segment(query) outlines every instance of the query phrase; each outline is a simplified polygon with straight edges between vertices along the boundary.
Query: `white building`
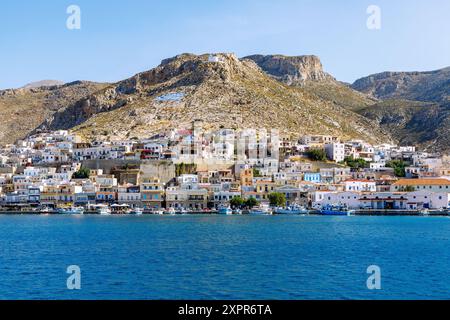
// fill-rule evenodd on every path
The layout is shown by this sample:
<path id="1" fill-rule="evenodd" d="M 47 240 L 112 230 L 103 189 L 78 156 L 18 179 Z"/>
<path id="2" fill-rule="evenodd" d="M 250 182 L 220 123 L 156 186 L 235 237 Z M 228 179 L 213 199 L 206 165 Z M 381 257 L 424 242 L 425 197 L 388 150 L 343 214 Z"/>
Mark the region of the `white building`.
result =
<path id="1" fill-rule="evenodd" d="M 376 183 L 375 181 L 363 180 L 348 180 L 344 182 L 345 187 L 344 188 L 345 191 L 358 192 L 376 192 Z"/>
<path id="2" fill-rule="evenodd" d="M 199 183 L 199 180 L 198 175 L 190 174 L 181 174 L 177 179 L 178 184 L 181 185 L 194 185 Z"/>
<path id="3" fill-rule="evenodd" d="M 330 144 L 325 144 L 325 149 L 328 159 L 333 160 L 331 161 L 339 162 L 344 161 L 345 157 L 345 145 L 342 143 L 328 143 Z"/>
<path id="4" fill-rule="evenodd" d="M 348 192 L 326 191 L 314 191 L 312 194 L 312 203 L 314 208 L 319 208 L 325 205 L 345 205 L 351 209 L 359 209 L 361 205 L 360 200 L 361 194 L 358 192 Z"/>

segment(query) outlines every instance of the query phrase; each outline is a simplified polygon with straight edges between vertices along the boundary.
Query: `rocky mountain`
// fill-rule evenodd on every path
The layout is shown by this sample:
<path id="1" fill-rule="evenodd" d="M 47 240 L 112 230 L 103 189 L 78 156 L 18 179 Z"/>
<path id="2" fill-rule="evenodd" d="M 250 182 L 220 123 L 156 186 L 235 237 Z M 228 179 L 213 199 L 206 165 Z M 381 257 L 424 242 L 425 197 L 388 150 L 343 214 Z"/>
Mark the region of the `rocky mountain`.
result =
<path id="1" fill-rule="evenodd" d="M 141 138 L 166 129 L 190 127 L 193 120 L 202 119 L 206 129 L 225 127 L 234 128 L 277 128 L 286 133 L 299 134 L 311 133 L 340 135 L 347 138 L 357 137 L 372 141 L 384 141 L 388 139 L 373 121 L 343 108 L 337 104 L 320 98 L 301 88 L 291 87 L 274 79 L 261 70 L 255 62 L 249 59 L 238 59 L 234 54 L 199 55 L 184 54 L 164 60 L 158 67 L 111 85 L 61 109 L 41 125 L 40 129 L 72 129 L 89 139 L 122 139 L 136 137 Z"/>
<path id="2" fill-rule="evenodd" d="M 430 101 L 444 103 L 450 103 L 450 67 L 438 70 L 426 72 L 384 72 L 359 79 L 352 84 L 352 88 L 359 91 L 367 94 L 378 99 L 400 99 L 424 101 Z"/>
<path id="3" fill-rule="evenodd" d="M 263 56 L 261 55 L 254 55 L 243 58 L 253 60 L 266 73 L 275 79 L 293 87 L 300 87 L 311 94 L 316 96 L 321 99 L 331 102 L 347 109 L 355 111 L 366 107 L 378 101 L 371 98 L 367 95 L 352 89 L 349 85 L 338 81 L 329 74 L 324 71 L 320 59 L 316 56 L 296 56 L 272 55 Z"/>
<path id="4" fill-rule="evenodd" d="M 318 57 L 313 55 L 297 56 L 271 55 L 254 55 L 243 58 L 246 59 L 252 60 L 268 74 L 276 79 L 285 83 L 288 85 L 302 85 L 309 81 L 316 81 L 335 80 L 332 76 L 323 71 L 322 63 Z"/>
<path id="5" fill-rule="evenodd" d="M 205 129 L 230 128 L 276 128 L 285 133 L 297 136 L 301 134 L 327 134 L 338 135 L 344 138 L 360 138 L 373 142 L 398 141 L 405 144 L 418 144 L 428 150 L 449 151 L 449 106 L 446 102 L 447 82 L 445 78 L 447 69 L 418 75 L 407 73 L 412 80 L 403 80 L 403 86 L 397 85 L 398 90 L 391 93 L 395 99 L 381 100 L 389 96 L 385 90 L 370 88 L 382 88 L 381 84 L 398 79 L 400 73 L 391 73 L 392 77 L 376 75 L 349 85 L 339 82 L 323 70 L 320 60 L 314 56 L 289 57 L 280 55 L 263 56 L 256 55 L 238 59 L 234 54 L 201 55 L 183 54 L 163 61 L 157 67 L 113 84 L 103 84 L 81 81 L 62 85 L 45 82 L 19 89 L 0 91 L 0 144 L 13 142 L 31 133 L 45 130 L 72 129 L 88 139 L 112 140 L 137 137 L 143 138 L 165 130 L 190 127 L 194 120 L 203 120 Z M 404 96 L 414 98 L 413 100 L 397 99 Z"/>
<path id="6" fill-rule="evenodd" d="M 450 151 L 450 67 L 434 71 L 424 72 L 385 72 L 373 75 L 357 80 L 352 84 L 352 88 L 383 101 L 359 111 L 361 114 L 378 122 L 380 126 L 387 130 L 401 142 L 405 144 L 417 144 L 424 149 L 432 151 Z"/>
<path id="7" fill-rule="evenodd" d="M 416 145 L 427 151 L 450 152 L 450 105 L 441 105 L 440 103 L 403 100 L 385 100 L 358 111 L 360 114 L 368 118 L 376 121 L 383 129 L 387 131 L 399 141 L 402 145 Z"/>
<path id="8" fill-rule="evenodd" d="M 450 68 L 427 72 L 387 72 L 369 76 L 358 80 L 352 85 L 341 83 L 323 71 L 319 58 L 308 56 L 292 57 L 278 56 L 253 56 L 247 57 L 254 61 L 270 76 L 291 86 L 300 87 L 305 91 L 323 100 L 328 101 L 345 109 L 354 111 L 371 120 L 376 121 L 378 126 L 401 144 L 413 144 L 430 151 L 450 151 L 449 137 L 450 133 L 449 103 L 450 87 Z"/>
<path id="9" fill-rule="evenodd" d="M 23 138 L 34 131 L 47 119 L 63 107 L 71 105 L 96 91 L 105 87 L 107 85 L 88 82 L 75 82 L 63 85 L 49 86 L 34 88 L 28 88 L 12 89 L 0 91 L 0 144 L 12 143 L 19 139 Z"/>

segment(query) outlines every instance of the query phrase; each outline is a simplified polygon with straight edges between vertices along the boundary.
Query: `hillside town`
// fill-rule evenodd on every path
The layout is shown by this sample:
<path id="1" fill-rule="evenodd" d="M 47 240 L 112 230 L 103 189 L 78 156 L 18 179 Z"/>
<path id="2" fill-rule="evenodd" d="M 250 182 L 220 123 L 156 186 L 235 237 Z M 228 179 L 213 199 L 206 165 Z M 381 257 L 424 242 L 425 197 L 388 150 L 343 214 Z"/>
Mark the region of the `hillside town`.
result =
<path id="1" fill-rule="evenodd" d="M 203 130 L 201 121 L 195 121 L 191 128 L 167 131 L 145 139 L 132 138 L 120 141 L 83 141 L 82 136 L 63 130 L 36 134 L 0 149 L 0 209 L 3 213 L 32 212 L 72 212 L 69 208 L 83 208 L 86 212 L 127 213 L 135 212 L 152 213 L 212 213 L 224 208 L 230 213 L 264 212 L 266 206 L 276 213 L 294 212 L 294 208 L 320 213 L 323 208 L 339 207 L 338 212 L 342 210 L 370 214 L 421 213 L 436 212 L 447 215 L 450 202 L 450 156 L 419 151 L 413 146 L 375 145 L 359 140 L 341 140 L 338 136 L 310 135 L 295 137 L 280 134 L 276 131 L 222 129 L 211 132 Z M 275 207 L 285 209 L 276 211 Z"/>

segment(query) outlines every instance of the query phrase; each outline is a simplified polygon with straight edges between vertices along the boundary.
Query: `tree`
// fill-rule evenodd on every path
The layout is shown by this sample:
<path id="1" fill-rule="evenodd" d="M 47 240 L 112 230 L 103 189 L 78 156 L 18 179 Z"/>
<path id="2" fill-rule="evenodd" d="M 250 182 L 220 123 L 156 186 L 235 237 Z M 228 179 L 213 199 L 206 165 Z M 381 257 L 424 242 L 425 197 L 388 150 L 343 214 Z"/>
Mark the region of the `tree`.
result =
<path id="1" fill-rule="evenodd" d="M 251 208 L 257 205 L 258 203 L 256 199 L 252 197 L 249 198 L 249 199 L 245 201 L 245 206 L 249 208 Z"/>
<path id="2" fill-rule="evenodd" d="M 260 177 L 262 176 L 260 171 L 258 170 L 260 169 L 254 168 L 253 169 L 253 176 L 256 177 Z"/>
<path id="3" fill-rule="evenodd" d="M 235 208 L 239 208 L 243 206 L 244 205 L 244 201 L 241 197 L 237 196 L 239 197 L 235 197 L 230 200 L 230 205 Z"/>
<path id="4" fill-rule="evenodd" d="M 277 206 L 277 207 L 286 205 L 286 198 L 285 194 L 276 192 L 274 193 L 269 194 L 269 199 L 271 207 L 272 206 Z"/>
<path id="5" fill-rule="evenodd" d="M 327 160 L 327 156 L 325 150 L 323 149 L 316 149 L 312 148 L 314 149 L 310 149 L 307 154 L 309 158 L 310 159 L 314 161 L 325 161 Z"/>
<path id="6" fill-rule="evenodd" d="M 88 168 L 82 167 L 72 175 L 73 180 L 74 179 L 88 179 L 90 175 L 90 170 Z"/>
<path id="7" fill-rule="evenodd" d="M 390 167 L 394 169 L 394 174 L 398 177 L 404 177 L 406 176 L 406 172 L 405 169 L 407 165 L 403 160 L 392 160 L 386 164 L 386 167 Z"/>
<path id="8" fill-rule="evenodd" d="M 365 160 L 360 158 L 356 159 L 353 158 L 353 156 L 348 156 L 350 157 L 345 157 L 344 161 L 345 165 L 346 165 L 351 168 L 356 169 L 368 168 L 369 166 L 369 164 Z"/>

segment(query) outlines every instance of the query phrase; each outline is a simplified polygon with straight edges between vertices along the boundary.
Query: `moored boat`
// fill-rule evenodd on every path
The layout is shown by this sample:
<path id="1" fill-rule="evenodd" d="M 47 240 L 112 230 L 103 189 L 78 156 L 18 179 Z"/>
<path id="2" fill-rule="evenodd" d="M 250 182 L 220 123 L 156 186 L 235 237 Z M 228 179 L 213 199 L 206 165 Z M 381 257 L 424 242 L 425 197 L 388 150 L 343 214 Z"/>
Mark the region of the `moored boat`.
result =
<path id="1" fill-rule="evenodd" d="M 249 214 L 254 215 L 272 215 L 272 209 L 266 204 L 260 204 L 260 205 L 253 208 L 249 211 Z"/>
<path id="2" fill-rule="evenodd" d="M 229 207 L 223 206 L 219 206 L 218 210 L 218 214 L 223 215 L 232 215 L 233 213 L 232 209 Z"/>
<path id="3" fill-rule="evenodd" d="M 325 205 L 319 210 L 320 214 L 324 215 L 339 216 L 349 216 L 355 213 L 355 210 L 351 210 L 346 207 L 347 206 L 341 205 Z"/>
<path id="4" fill-rule="evenodd" d="M 112 213 L 112 212 L 108 205 L 97 205 L 96 208 L 96 212 L 101 215 L 104 216 L 113 214 Z"/>
<path id="5" fill-rule="evenodd" d="M 68 208 L 62 208 L 58 210 L 58 213 L 61 214 L 65 214 L 80 215 L 84 214 L 85 211 L 83 207 L 72 207 Z"/>
<path id="6" fill-rule="evenodd" d="M 56 211 L 52 208 L 48 207 L 44 207 L 40 209 L 39 208 L 39 213 L 42 214 L 46 215 L 55 213 L 58 211 Z"/>
<path id="7" fill-rule="evenodd" d="M 275 214 L 283 215 L 299 215 L 308 214 L 309 212 L 305 207 L 299 206 L 287 206 L 289 207 L 281 208 L 276 208 L 274 211 Z"/>
<path id="8" fill-rule="evenodd" d="M 231 211 L 233 212 L 232 213 L 236 215 L 242 215 L 242 210 L 240 209 L 235 209 Z"/>

